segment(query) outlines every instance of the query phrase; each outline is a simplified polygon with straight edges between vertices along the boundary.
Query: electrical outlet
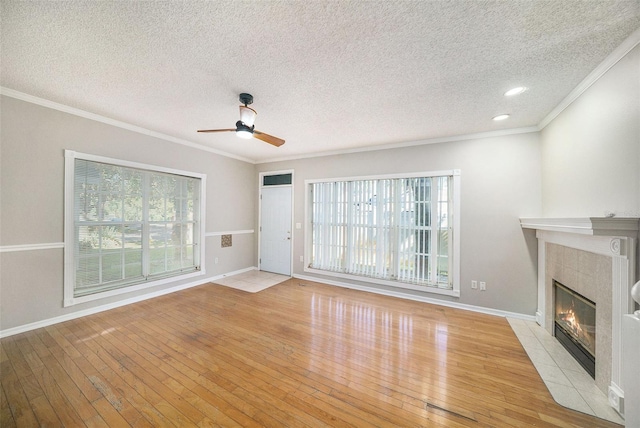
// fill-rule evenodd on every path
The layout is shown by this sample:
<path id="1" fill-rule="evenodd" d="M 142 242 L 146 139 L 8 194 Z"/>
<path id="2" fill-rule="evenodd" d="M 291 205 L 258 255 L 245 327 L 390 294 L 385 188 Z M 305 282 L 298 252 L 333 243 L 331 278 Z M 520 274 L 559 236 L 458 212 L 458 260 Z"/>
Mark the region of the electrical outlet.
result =
<path id="1" fill-rule="evenodd" d="M 477 286 L 477 282 L 476 280 L 472 280 L 471 283 L 471 288 L 473 289 L 477 289 L 478 285 Z"/>
<path id="2" fill-rule="evenodd" d="M 219 260 L 217 257 L 216 257 L 214 261 L 215 264 L 218 264 Z"/>
<path id="3" fill-rule="evenodd" d="M 299 258 L 300 262 L 304 262 L 304 256 L 300 256 Z"/>
<path id="4" fill-rule="evenodd" d="M 482 281 L 480 283 L 480 291 L 485 291 L 486 289 L 486 282 Z"/>

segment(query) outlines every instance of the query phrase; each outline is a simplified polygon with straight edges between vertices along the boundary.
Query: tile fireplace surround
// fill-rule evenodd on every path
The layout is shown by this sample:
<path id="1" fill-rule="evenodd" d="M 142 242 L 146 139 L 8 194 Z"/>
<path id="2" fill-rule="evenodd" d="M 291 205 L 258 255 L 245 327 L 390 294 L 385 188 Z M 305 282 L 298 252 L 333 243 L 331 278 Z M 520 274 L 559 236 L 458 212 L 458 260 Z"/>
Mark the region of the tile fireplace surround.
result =
<path id="1" fill-rule="evenodd" d="M 638 258 L 637 250 L 640 220 L 636 218 L 565 218 L 561 219 L 539 218 L 520 218 L 522 229 L 535 229 L 538 242 L 538 302 L 536 316 L 537 323 L 553 336 L 553 312 L 554 308 L 552 283 L 554 279 L 596 303 L 596 386 L 608 396 L 609 404 L 619 413 L 624 414 L 624 379 L 622 375 L 622 319 L 625 314 L 634 313 L 634 303 L 630 296 L 630 290 L 635 281 Z"/>

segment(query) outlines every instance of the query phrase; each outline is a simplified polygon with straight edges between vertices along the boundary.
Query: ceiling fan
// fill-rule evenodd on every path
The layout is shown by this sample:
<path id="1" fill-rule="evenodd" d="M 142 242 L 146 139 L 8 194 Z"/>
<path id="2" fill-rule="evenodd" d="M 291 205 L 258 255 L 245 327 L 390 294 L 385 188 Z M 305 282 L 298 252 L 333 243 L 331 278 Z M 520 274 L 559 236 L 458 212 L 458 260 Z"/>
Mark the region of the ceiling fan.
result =
<path id="1" fill-rule="evenodd" d="M 239 96 L 239 100 L 244 106 L 240 105 L 240 120 L 236 122 L 236 129 L 224 129 L 198 130 L 197 132 L 209 133 L 218 132 L 236 132 L 237 137 L 248 139 L 254 137 L 260 140 L 278 147 L 284 144 L 285 140 L 279 138 L 256 130 L 254 124 L 257 112 L 247 106 L 253 103 L 253 95 L 246 93 L 241 93 Z"/>

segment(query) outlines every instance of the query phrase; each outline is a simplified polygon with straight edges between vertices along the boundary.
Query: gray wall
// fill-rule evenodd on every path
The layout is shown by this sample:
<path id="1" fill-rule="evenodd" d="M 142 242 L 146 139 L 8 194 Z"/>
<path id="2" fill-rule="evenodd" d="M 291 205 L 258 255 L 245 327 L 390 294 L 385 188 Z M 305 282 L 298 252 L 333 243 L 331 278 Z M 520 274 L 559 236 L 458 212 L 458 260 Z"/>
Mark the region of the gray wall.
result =
<path id="1" fill-rule="evenodd" d="M 64 149 L 171 168 L 207 174 L 206 215 L 206 232 L 216 232 L 253 229 L 256 215 L 256 182 L 254 178 L 254 165 L 181 145 L 12 98 L 1 96 L 0 165 L 0 246 L 63 242 L 63 229 Z M 41 250 L 0 253 L 0 331 L 175 286 L 178 282 L 66 308 L 62 308 L 63 294 L 63 249 L 58 249 Z M 220 248 L 220 236 L 206 237 L 205 278 L 254 266 L 255 234 L 234 235 L 232 248 Z M 217 256 L 219 264 L 213 263 Z"/>
<path id="2" fill-rule="evenodd" d="M 601 217 L 613 212 L 620 217 L 640 217 L 640 44 L 624 57 L 546 127 L 541 133 L 543 174 L 543 214 L 547 217 Z"/>
<path id="3" fill-rule="evenodd" d="M 619 216 L 640 217 L 640 57 L 639 45 L 604 75 L 541 132 L 262 164 L 256 166 L 4 96 L 0 98 L 2 112 L 0 135 L 0 246 L 63 242 L 63 149 L 71 150 L 208 174 L 206 232 L 257 229 L 257 173 L 294 168 L 294 222 L 304 223 L 304 179 L 456 169 L 461 169 L 461 298 L 429 297 L 531 315 L 536 309 L 536 242 L 533 232 L 520 229 L 518 217 L 567 217 L 602 216 L 611 211 Z M 176 283 L 63 309 L 63 249 L 0 253 L 0 331 L 174 286 Z M 206 237 L 206 277 L 210 277 L 257 265 L 257 234 L 234 235 L 233 248 L 220 248 L 220 236 Z M 304 248 L 303 230 L 294 230 L 294 274 L 305 274 L 299 260 Z M 470 280 L 487 281 L 487 291 L 470 290 Z"/>
<path id="4" fill-rule="evenodd" d="M 305 223 L 305 195 L 304 180 L 309 179 L 461 169 L 461 295 L 459 299 L 431 294 L 425 296 L 501 310 L 531 315 L 535 314 L 537 294 L 536 283 L 537 244 L 533 232 L 521 230 L 519 217 L 540 216 L 541 186 L 539 133 L 524 134 L 365 152 L 261 164 L 257 165 L 256 176 L 259 172 L 294 169 L 294 223 Z M 294 274 L 311 275 L 303 271 L 303 263 L 298 261 L 304 250 L 304 230 L 294 230 Z M 470 285 L 472 279 L 487 282 L 487 291 L 471 290 Z M 408 294 L 418 294 L 411 291 L 402 291 Z"/>

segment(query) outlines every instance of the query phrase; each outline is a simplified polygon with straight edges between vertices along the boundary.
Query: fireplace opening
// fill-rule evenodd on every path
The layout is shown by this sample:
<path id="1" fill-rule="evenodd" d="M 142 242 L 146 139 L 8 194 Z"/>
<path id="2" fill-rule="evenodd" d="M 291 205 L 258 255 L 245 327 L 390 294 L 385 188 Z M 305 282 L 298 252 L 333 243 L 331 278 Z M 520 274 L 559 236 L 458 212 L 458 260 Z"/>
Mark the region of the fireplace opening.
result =
<path id="1" fill-rule="evenodd" d="M 557 339 L 595 380 L 596 322 L 596 307 L 595 303 L 558 282 L 553 280 L 555 299 L 555 311 L 554 334 Z"/>

